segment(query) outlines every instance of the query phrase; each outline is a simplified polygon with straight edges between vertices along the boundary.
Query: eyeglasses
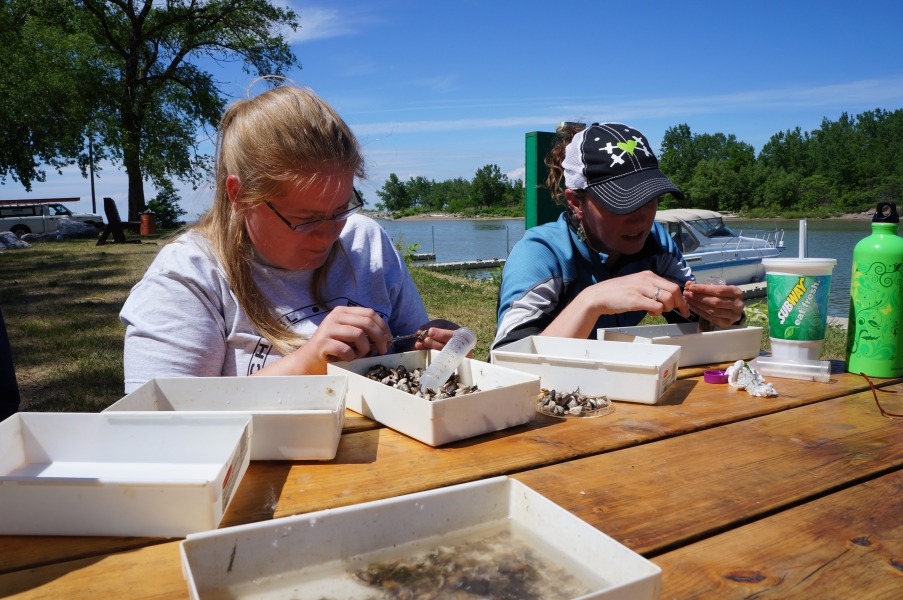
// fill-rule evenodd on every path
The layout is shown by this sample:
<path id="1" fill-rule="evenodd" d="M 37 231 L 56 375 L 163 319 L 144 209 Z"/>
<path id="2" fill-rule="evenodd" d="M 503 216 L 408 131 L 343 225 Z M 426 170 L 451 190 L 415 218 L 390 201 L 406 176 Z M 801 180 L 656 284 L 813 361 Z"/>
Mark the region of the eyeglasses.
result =
<path id="1" fill-rule="evenodd" d="M 896 391 L 876 388 L 873 382 L 863 373 L 859 374 L 866 379 L 873 393 L 874 398 L 880 412 L 885 417 L 893 419 L 903 419 L 903 414 L 897 414 L 886 411 L 880 404 L 877 393 L 879 391 L 886 393 L 894 393 L 892 394 L 901 393 Z"/>
<path id="2" fill-rule="evenodd" d="M 270 204 L 268 200 L 263 200 L 266 205 L 291 229 L 297 233 L 308 233 L 313 231 L 322 224 L 329 221 L 338 222 L 346 220 L 353 214 L 361 210 L 365 203 L 357 190 L 353 189 L 353 196 L 345 207 L 341 208 L 339 212 L 328 218 L 315 220 L 293 225 Z"/>

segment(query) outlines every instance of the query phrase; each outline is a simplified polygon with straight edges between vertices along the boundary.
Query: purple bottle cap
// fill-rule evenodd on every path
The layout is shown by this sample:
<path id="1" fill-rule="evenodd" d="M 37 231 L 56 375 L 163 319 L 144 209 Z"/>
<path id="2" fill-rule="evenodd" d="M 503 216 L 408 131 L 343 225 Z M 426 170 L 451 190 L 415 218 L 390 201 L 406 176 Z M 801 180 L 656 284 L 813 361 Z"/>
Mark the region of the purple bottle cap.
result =
<path id="1" fill-rule="evenodd" d="M 704 382 L 711 384 L 724 384 L 728 382 L 728 376 L 726 372 L 722 370 L 705 370 L 704 373 Z"/>

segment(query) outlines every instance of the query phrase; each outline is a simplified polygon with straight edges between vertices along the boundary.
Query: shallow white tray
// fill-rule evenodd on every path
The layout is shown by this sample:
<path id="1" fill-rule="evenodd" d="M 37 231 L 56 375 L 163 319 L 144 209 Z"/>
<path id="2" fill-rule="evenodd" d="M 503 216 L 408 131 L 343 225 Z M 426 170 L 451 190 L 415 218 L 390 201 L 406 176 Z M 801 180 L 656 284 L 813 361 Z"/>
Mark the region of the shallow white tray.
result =
<path id="1" fill-rule="evenodd" d="M 676 378 L 681 349 L 676 346 L 652 345 L 538 336 L 529 336 L 491 352 L 493 364 L 539 375 L 543 389 L 570 392 L 578 389 L 587 394 L 607 396 L 611 400 L 655 404 Z"/>
<path id="2" fill-rule="evenodd" d="M 253 419 L 255 432 L 250 449 L 251 460 L 330 460 L 335 457 L 344 422 L 347 376 L 334 376 L 175 378 L 152 379 L 108 408 L 103 412 L 136 411 L 173 411 L 192 416 L 224 414 L 247 415 Z"/>
<path id="3" fill-rule="evenodd" d="M 192 599 L 240 598 L 248 596 L 282 598 L 303 597 L 320 598 L 320 594 L 291 593 L 299 579 L 339 572 L 356 557 L 383 550 L 410 555 L 434 548 L 460 530 L 507 523 L 525 534 L 541 548 L 564 558 L 564 566 L 591 576 L 596 589 L 579 600 L 599 598 L 625 600 L 655 600 L 660 594 L 661 569 L 516 480 L 497 478 L 265 522 L 243 525 L 189 536 L 180 546 L 183 572 Z"/>
<path id="4" fill-rule="evenodd" d="M 429 351 L 422 350 L 363 359 L 350 362 L 329 364 L 327 368 L 329 374 L 349 374 L 347 407 L 404 434 L 432 446 L 436 446 L 526 423 L 534 419 L 540 388 L 539 377 L 499 367 L 480 361 L 464 359 L 457 371 L 461 385 L 477 384 L 481 391 L 459 397 L 428 401 L 371 380 L 364 376 L 372 366 L 383 365 L 393 368 L 402 364 L 409 370 L 427 367 Z"/>
<path id="5" fill-rule="evenodd" d="M 762 327 L 736 327 L 708 332 L 697 333 L 697 323 L 682 323 L 616 328 L 601 328 L 596 331 L 599 340 L 670 345 L 681 346 L 680 365 L 684 367 L 752 359 L 759 355 Z"/>
<path id="6" fill-rule="evenodd" d="M 179 537 L 217 527 L 249 463 L 248 449 L 253 429 L 249 418 L 241 415 L 200 418 L 178 415 L 124 414 L 18 413 L 0 423 L 0 535 L 82 535 Z"/>

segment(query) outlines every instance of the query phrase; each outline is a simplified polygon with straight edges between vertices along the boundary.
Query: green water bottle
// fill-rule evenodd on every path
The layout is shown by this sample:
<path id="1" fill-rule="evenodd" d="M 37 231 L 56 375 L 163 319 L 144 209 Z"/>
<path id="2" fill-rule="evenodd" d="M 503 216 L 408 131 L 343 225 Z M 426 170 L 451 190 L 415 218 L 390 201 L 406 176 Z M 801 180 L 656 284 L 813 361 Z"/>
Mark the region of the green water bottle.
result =
<path id="1" fill-rule="evenodd" d="M 890 202 L 883 202 L 878 204 L 872 223 L 872 235 L 861 240 L 854 248 L 851 287 L 851 298 L 847 347 L 847 370 L 852 373 L 864 373 L 869 376 L 888 378 L 903 376 L 903 239 L 898 235 L 899 221 L 896 205 Z"/>

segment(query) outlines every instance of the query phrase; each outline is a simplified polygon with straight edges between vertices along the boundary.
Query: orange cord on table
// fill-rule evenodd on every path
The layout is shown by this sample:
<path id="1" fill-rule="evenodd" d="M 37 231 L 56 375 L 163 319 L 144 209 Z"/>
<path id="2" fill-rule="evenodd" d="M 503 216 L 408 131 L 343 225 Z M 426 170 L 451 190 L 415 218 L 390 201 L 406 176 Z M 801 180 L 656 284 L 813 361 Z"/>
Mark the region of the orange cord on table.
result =
<path id="1" fill-rule="evenodd" d="M 899 391 L 892 390 L 878 389 L 869 378 L 864 373 L 860 372 L 860 374 L 869 384 L 872 391 L 877 406 L 882 415 L 888 418 L 895 419 L 903 419 L 903 415 L 888 412 L 881 406 L 878 400 L 877 391 L 896 394 Z"/>

